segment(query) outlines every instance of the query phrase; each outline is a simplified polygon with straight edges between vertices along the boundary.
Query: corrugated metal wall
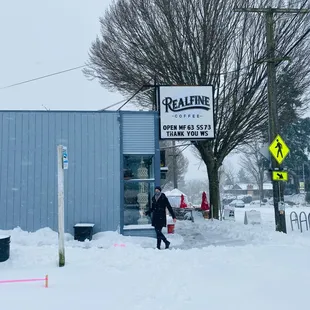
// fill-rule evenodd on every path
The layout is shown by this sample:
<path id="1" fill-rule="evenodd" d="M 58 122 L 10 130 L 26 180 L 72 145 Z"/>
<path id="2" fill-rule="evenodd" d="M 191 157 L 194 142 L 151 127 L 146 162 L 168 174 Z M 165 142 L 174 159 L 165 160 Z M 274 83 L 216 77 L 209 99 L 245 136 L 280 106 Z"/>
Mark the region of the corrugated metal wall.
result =
<path id="1" fill-rule="evenodd" d="M 134 112 L 130 113 L 122 114 L 122 122 L 123 144 L 123 154 L 155 154 L 155 113 L 149 112 Z"/>
<path id="2" fill-rule="evenodd" d="M 11 229 L 18 226 L 25 230 L 34 231 L 43 227 L 50 227 L 57 231 L 57 144 L 62 144 L 68 146 L 69 169 L 65 171 L 65 227 L 67 232 L 73 233 L 74 224 L 80 222 L 90 222 L 95 223 L 95 231 L 116 230 L 120 221 L 120 130 L 117 112 L 75 112 L 27 111 L 0 111 L 0 229 Z"/>

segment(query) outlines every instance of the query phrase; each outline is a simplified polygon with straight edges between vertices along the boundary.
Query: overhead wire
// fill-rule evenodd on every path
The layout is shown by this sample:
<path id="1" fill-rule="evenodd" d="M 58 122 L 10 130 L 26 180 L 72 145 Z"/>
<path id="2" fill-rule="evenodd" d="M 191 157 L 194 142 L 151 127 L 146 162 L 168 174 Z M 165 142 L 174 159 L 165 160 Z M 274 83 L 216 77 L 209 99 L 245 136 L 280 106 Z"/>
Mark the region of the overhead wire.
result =
<path id="1" fill-rule="evenodd" d="M 30 79 L 12 84 L 2 87 L 0 87 L 0 91 L 1 90 L 21 85 L 39 80 L 47 78 L 65 73 L 83 68 L 87 66 L 86 64 L 79 66 L 60 71 L 45 75 Z M 248 68 L 262 60 L 259 59 L 250 64 L 243 67 L 239 68 L 238 69 L 224 72 L 215 73 L 211 73 L 211 75 L 225 75 L 238 72 Z M 286 27 L 279 39 L 280 40 L 292 24 L 299 14 L 297 12 Z M 305 0 L 299 9 L 299 13 L 304 8 L 308 1 L 309 0 Z M 299 41 L 298 43 L 291 48 L 287 54 L 291 52 L 296 46 L 296 45 L 300 43 Z M 309 33 L 310 29 L 309 29 L 305 35 L 305 36 Z M 301 2 L 295 2 L 297 3 L 295 4 L 299 3 Z M 127 103 L 123 104 L 126 105 Z M 133 97 L 135 96 L 134 94 Z M 130 98 L 129 101 L 131 100 Z"/>
<path id="2" fill-rule="evenodd" d="M 310 32 L 310 26 L 305 33 L 299 38 L 289 50 L 285 53 L 283 58 L 287 57 L 292 51 L 294 49 L 303 41 Z"/>
<path id="3" fill-rule="evenodd" d="M 190 143 L 186 143 L 188 144 L 181 144 L 173 146 L 164 146 L 160 148 L 162 149 L 169 149 L 176 148 L 184 146 L 189 146 L 193 144 Z"/>
<path id="4" fill-rule="evenodd" d="M 69 69 L 64 70 L 38 77 L 27 80 L 2 87 L 0 89 L 1 90 L 13 87 L 24 84 L 39 80 L 43 79 L 57 75 L 58 75 L 72 71 L 79 69 L 80 69 L 86 66 L 87 65 L 83 65 L 83 66 L 74 67 Z"/>
<path id="5" fill-rule="evenodd" d="M 120 104 L 127 100 L 128 99 L 124 99 L 122 100 L 110 105 L 110 106 L 104 108 L 97 111 L 104 111 L 110 108 Z"/>
<path id="6" fill-rule="evenodd" d="M 278 39 L 279 40 L 281 40 L 285 34 L 288 30 L 289 28 L 300 13 L 304 8 L 308 1 L 309 0 L 306 0 L 301 6 L 299 9 L 299 10 L 291 20 L 282 33 Z M 278 21 L 284 14 L 284 13 L 280 15 L 282 16 L 277 19 Z M 300 3 L 299 1 L 298 3 Z"/>
<path id="7" fill-rule="evenodd" d="M 126 102 L 119 108 L 118 108 L 117 112 L 118 111 L 122 108 L 137 95 L 137 94 L 141 92 L 144 87 L 145 89 L 145 85 L 143 85 L 129 98 L 128 98 Z M 146 83 L 148 84 L 153 78 L 152 78 Z M 144 92 L 148 91 L 152 88 L 150 88 L 144 91 Z"/>
<path id="8" fill-rule="evenodd" d="M 88 65 L 81 65 L 83 66 L 79 66 L 71 68 L 64 70 L 59 71 L 49 74 L 26 80 L 24 81 L 12 84 L 2 87 L 0 87 L 0 91 L 1 90 L 17 86 L 35 81 L 58 75 L 65 73 L 83 68 L 87 66 Z M 123 103 L 121 102 L 127 101 L 117 110 L 119 110 L 123 107 L 131 100 L 137 95 L 144 86 L 142 86 L 136 93 L 129 98 L 128 99 L 124 99 L 113 104 L 103 109 L 98 110 L 101 111 L 103 111 L 117 105 Z M 148 90 L 141 92 L 143 93 L 150 90 L 151 89 L 146 89 Z"/>
<path id="9" fill-rule="evenodd" d="M 64 70 L 59 71 L 49 74 L 30 79 L 19 82 L 2 87 L 0 87 L 0 91 L 9 88 L 14 87 L 47 78 L 66 73 L 72 71 L 87 67 L 87 65 L 83 65 L 75 67 Z M 225 71 L 227 72 L 212 73 L 209 75 L 227 75 L 231 73 L 235 73 L 243 70 L 249 68 L 255 64 L 261 62 L 261 59 L 258 59 L 250 64 L 242 67 L 235 70 Z M 301 37 L 289 50 L 285 55 L 286 56 L 298 45 L 299 45 L 302 40 L 307 36 L 310 31 L 310 27 Z M 128 99 L 129 101 L 145 86 L 142 86 L 133 96 Z M 286 28 L 288 28 L 292 23 L 298 14 L 297 13 Z M 306 0 L 300 9 L 301 11 L 303 7 L 304 7 L 307 1 Z M 127 99 L 124 100 L 119 102 L 112 105 L 113 106 L 118 104 L 126 100 Z M 128 103 L 129 102 L 125 102 L 123 106 L 121 108 Z"/>
<path id="10" fill-rule="evenodd" d="M 97 111 L 104 111 L 110 108 L 118 105 L 124 102 L 125 102 L 123 106 L 121 108 L 126 104 L 127 101 L 127 103 L 132 99 L 129 99 L 134 96 L 131 96 L 132 97 L 127 98 L 124 99 L 113 104 L 112 104 L 109 106 L 99 110 Z M 151 88 L 147 89 L 143 91 L 140 91 L 140 95 L 141 94 L 145 93 L 151 90 Z"/>
<path id="11" fill-rule="evenodd" d="M 181 151 L 180 150 L 178 154 L 175 155 L 178 156 L 179 155 L 184 151 L 191 145 L 193 145 L 191 143 L 187 145 L 186 144 L 185 149 L 184 147 Z"/>
<path id="12" fill-rule="evenodd" d="M 0 87 L 0 90 L 3 90 L 9 88 L 14 87 L 25 84 L 40 80 L 54 76 L 66 73 L 72 71 L 77 70 L 88 66 L 86 65 L 83 65 L 79 66 L 60 71 L 55 72 L 50 74 L 45 75 L 36 77 L 36 78 L 29 79 L 19 82 L 12 84 L 6 86 Z M 257 63 L 261 60 L 257 60 L 257 61 L 245 66 L 238 69 L 224 72 L 214 73 L 209 74 L 212 75 L 226 75 L 231 73 L 235 73 L 239 71 L 241 71 L 250 67 L 256 63 Z"/>

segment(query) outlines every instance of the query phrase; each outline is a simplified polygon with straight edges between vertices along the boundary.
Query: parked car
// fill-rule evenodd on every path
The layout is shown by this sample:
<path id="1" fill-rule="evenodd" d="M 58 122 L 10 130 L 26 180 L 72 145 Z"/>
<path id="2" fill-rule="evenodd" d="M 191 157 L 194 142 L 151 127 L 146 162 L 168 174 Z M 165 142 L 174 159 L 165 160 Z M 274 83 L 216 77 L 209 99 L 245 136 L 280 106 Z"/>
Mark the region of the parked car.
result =
<path id="1" fill-rule="evenodd" d="M 251 203 L 253 200 L 252 196 L 248 195 L 246 196 L 245 196 L 241 199 L 245 202 L 243 203 Z"/>
<path id="2" fill-rule="evenodd" d="M 267 199 L 264 203 L 264 201 L 254 200 L 250 203 L 251 208 L 252 207 L 266 206 L 267 204 Z"/>
<path id="3" fill-rule="evenodd" d="M 228 205 L 235 199 L 226 198 L 222 200 L 223 205 Z"/>
<path id="4" fill-rule="evenodd" d="M 245 206 L 245 204 L 243 200 L 234 200 L 228 205 L 231 206 L 232 206 L 236 208 L 244 208 Z"/>

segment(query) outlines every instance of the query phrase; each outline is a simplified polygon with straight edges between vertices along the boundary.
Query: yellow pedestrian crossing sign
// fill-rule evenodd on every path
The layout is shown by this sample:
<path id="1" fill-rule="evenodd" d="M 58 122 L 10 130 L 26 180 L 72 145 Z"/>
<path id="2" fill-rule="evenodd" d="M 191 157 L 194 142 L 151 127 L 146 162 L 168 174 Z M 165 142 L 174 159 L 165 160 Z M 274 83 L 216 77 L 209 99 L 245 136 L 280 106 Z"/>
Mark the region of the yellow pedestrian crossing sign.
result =
<path id="1" fill-rule="evenodd" d="M 286 171 L 272 171 L 272 180 L 275 181 L 288 181 L 288 172 Z"/>
<path id="2" fill-rule="evenodd" d="M 279 164 L 281 164 L 284 160 L 290 151 L 288 147 L 283 140 L 280 135 L 277 135 L 273 142 L 270 144 L 269 149 L 269 150 L 275 159 L 278 163 Z"/>

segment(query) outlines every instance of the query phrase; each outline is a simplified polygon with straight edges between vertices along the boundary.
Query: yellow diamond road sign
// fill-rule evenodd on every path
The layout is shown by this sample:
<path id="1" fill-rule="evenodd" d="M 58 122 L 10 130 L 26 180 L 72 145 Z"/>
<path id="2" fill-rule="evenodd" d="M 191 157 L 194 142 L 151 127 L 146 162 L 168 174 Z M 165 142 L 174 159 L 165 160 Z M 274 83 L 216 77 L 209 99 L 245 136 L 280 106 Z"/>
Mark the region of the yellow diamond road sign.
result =
<path id="1" fill-rule="evenodd" d="M 279 164 L 281 164 L 284 160 L 290 151 L 288 147 L 280 136 L 281 135 L 277 135 L 273 142 L 270 144 L 269 149 L 269 150 L 278 163 Z"/>
<path id="2" fill-rule="evenodd" d="M 277 181 L 288 181 L 288 172 L 286 171 L 272 171 L 272 180 Z"/>

